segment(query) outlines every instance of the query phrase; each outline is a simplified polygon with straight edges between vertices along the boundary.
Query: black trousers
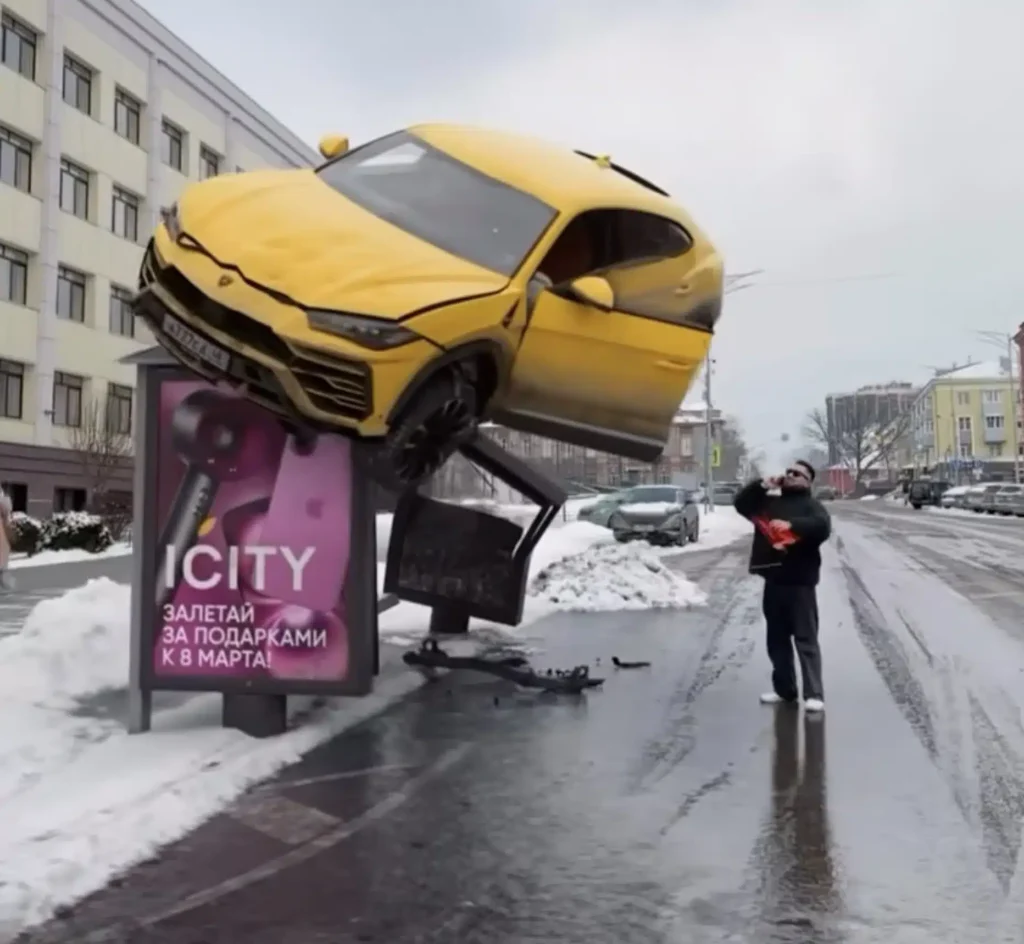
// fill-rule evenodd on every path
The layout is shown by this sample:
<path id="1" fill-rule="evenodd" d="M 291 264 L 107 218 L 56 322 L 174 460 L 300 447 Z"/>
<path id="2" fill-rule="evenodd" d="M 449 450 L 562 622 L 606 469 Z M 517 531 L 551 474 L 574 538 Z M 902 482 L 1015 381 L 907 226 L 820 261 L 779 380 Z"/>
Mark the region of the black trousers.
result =
<path id="1" fill-rule="evenodd" d="M 772 665 L 772 680 L 774 691 L 785 700 L 794 701 L 799 697 L 794 656 L 794 648 L 800 663 L 804 699 L 823 699 L 822 662 L 818 638 L 819 629 L 816 587 L 785 585 L 766 580 L 764 588 L 763 608 L 767 629 L 767 652 Z"/>

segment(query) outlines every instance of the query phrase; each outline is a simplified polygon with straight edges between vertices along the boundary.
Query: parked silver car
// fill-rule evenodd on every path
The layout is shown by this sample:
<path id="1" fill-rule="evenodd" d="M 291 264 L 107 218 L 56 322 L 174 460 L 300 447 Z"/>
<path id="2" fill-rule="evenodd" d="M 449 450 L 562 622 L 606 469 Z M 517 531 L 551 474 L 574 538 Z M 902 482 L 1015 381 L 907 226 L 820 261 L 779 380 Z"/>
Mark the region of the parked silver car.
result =
<path id="1" fill-rule="evenodd" d="M 647 539 L 651 544 L 666 545 L 684 545 L 698 540 L 700 528 L 698 507 L 692 493 L 672 485 L 656 486 L 638 486 L 626 492 L 626 498 L 612 514 L 609 524 L 617 541 L 624 542 L 637 539 Z"/>
<path id="2" fill-rule="evenodd" d="M 969 486 L 955 486 L 946 490 L 941 496 L 939 502 L 940 507 L 945 508 L 963 508 L 967 496 L 971 489 Z"/>
<path id="3" fill-rule="evenodd" d="M 588 522 L 603 527 L 609 527 L 609 520 L 618 507 L 626 501 L 626 497 L 630 490 L 611 493 L 603 496 L 593 503 L 581 507 L 577 513 L 578 520 Z"/>
<path id="4" fill-rule="evenodd" d="M 1004 484 L 994 494 L 992 508 L 986 510 L 1006 516 L 1024 516 L 1024 486 L 1017 484 Z"/>
<path id="5" fill-rule="evenodd" d="M 984 483 L 971 487 L 967 492 L 964 503 L 966 509 L 979 513 L 986 511 L 991 505 L 991 500 L 1003 483 Z"/>

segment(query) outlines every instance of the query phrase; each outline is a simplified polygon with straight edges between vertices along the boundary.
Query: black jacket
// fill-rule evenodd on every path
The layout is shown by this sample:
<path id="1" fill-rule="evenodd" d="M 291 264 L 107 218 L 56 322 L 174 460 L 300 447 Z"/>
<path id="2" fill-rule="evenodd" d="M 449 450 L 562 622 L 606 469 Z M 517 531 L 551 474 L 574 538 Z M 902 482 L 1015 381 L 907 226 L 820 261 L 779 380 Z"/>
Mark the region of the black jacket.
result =
<path id="1" fill-rule="evenodd" d="M 734 506 L 739 513 L 753 522 L 755 527 L 749 567 L 750 572 L 776 584 L 810 586 L 816 586 L 819 580 L 821 562 L 820 547 L 831 535 L 831 519 L 823 505 L 806 490 L 787 492 L 780 495 L 769 494 L 761 481 L 754 481 L 745 486 L 735 497 Z M 762 528 L 771 519 L 780 519 L 789 522 L 796 542 L 780 550 L 775 549 Z"/>

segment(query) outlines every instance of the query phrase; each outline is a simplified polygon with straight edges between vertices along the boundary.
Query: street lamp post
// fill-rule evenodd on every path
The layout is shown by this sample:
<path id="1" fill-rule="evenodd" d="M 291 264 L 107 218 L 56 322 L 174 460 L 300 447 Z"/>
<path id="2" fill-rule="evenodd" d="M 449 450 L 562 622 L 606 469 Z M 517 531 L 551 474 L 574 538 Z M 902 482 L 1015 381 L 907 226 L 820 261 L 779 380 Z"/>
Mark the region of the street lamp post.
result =
<path id="1" fill-rule="evenodd" d="M 704 491 L 705 511 L 710 512 L 714 511 L 713 492 L 713 430 L 712 407 L 712 370 L 714 362 L 711 357 L 710 344 L 704 364 L 705 375 L 704 394 L 705 418 L 704 480 Z M 723 294 L 727 295 L 751 287 L 752 283 L 748 281 L 764 272 L 760 269 L 733 274 L 727 274 L 724 279 L 725 286 Z"/>
<path id="2" fill-rule="evenodd" d="M 1010 399 L 1011 423 L 1011 445 L 1013 457 L 1014 483 L 1021 483 L 1021 470 L 1018 425 L 1018 399 L 1015 381 L 1014 364 L 1015 359 L 1013 350 L 1014 342 L 1012 334 L 990 331 L 977 331 L 977 335 L 985 342 L 997 346 L 1002 349 L 1005 344 L 1008 363 L 1008 379 Z"/>

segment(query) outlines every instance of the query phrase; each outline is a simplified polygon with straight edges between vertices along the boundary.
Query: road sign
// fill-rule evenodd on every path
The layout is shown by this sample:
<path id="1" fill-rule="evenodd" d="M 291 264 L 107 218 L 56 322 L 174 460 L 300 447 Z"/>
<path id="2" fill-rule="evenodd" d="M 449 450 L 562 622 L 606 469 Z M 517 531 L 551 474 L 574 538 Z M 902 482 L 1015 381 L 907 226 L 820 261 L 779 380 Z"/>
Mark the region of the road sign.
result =
<path id="1" fill-rule="evenodd" d="M 721 466 L 721 448 L 718 444 L 712 446 L 712 459 L 711 463 L 713 468 L 717 468 Z"/>

